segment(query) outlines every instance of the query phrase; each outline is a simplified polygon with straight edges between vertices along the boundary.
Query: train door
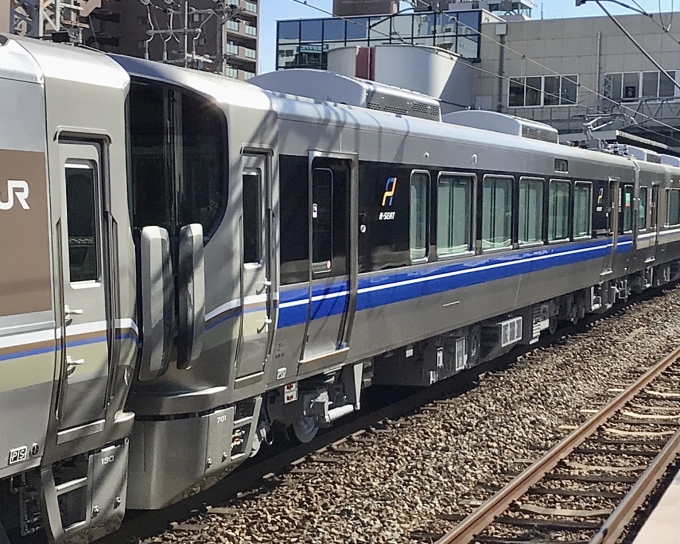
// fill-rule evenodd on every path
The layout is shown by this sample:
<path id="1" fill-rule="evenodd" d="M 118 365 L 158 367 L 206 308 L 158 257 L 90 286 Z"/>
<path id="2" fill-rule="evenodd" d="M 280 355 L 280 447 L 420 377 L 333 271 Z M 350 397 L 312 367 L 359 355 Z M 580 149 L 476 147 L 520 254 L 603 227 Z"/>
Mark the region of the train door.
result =
<path id="1" fill-rule="evenodd" d="M 241 311 L 239 339 L 240 346 L 236 379 L 238 380 L 262 372 L 273 343 L 273 337 L 275 333 L 276 307 L 274 297 L 276 290 L 276 276 L 274 266 L 272 235 L 273 221 L 271 194 L 270 159 L 268 155 L 247 154 L 242 157 L 242 212 L 240 221 L 241 243 Z"/>
<path id="2" fill-rule="evenodd" d="M 60 302 L 64 313 L 61 322 L 61 369 L 58 408 L 59 430 L 97 423 L 105 416 L 111 345 L 114 331 L 108 303 L 107 286 L 109 281 L 107 252 L 108 240 L 105 218 L 105 186 L 103 180 L 102 158 L 99 146 L 91 144 L 59 143 L 61 192 L 53 197 L 58 200 L 54 209 L 61 212 L 54 217 L 61 276 Z"/>
<path id="3" fill-rule="evenodd" d="M 622 196 L 619 192 L 619 181 L 615 179 L 610 178 L 607 184 L 605 207 L 607 214 L 607 234 L 611 239 L 611 245 L 605 261 L 601 275 L 606 275 L 612 273 L 614 258 L 617 248 L 619 225 L 619 221 L 618 204 L 621 202 Z"/>
<path id="4" fill-rule="evenodd" d="M 650 238 L 648 252 L 646 259 L 647 264 L 648 263 L 655 261 L 658 243 L 659 223 L 658 217 L 659 215 L 659 189 L 660 185 L 657 183 L 653 183 L 651 190 L 650 215 L 650 228 L 649 226 Z"/>
<path id="5" fill-rule="evenodd" d="M 309 169 L 309 282 L 307 317 L 303 346 L 300 361 L 301 365 L 317 363 L 325 366 L 344 360 L 349 349 L 348 345 L 356 302 L 357 282 L 357 213 L 356 168 L 352 159 L 333 156 L 319 156 L 313 152 L 310 156 Z"/>

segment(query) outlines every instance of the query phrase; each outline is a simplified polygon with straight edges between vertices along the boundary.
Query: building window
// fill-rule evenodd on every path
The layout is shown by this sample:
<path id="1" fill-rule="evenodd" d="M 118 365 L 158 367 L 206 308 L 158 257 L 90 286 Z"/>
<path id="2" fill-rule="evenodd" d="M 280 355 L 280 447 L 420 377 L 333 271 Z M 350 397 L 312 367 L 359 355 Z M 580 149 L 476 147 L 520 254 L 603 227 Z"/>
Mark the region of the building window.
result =
<path id="1" fill-rule="evenodd" d="M 253 13 L 257 13 L 257 4 L 253 2 L 247 1 L 245 3 L 245 10 Z"/>
<path id="2" fill-rule="evenodd" d="M 206 44 L 206 38 L 204 37 L 201 37 L 197 38 L 196 42 L 198 46 L 205 46 Z"/>
<path id="3" fill-rule="evenodd" d="M 473 178 L 469 176 L 461 176 L 441 174 L 438 181 L 437 194 L 437 249 L 439 257 L 454 255 L 469 251 L 471 243 L 472 197 Z"/>
<path id="4" fill-rule="evenodd" d="M 257 28 L 254 26 L 247 24 L 245 24 L 245 33 L 252 36 L 256 36 L 257 34 Z"/>
<path id="5" fill-rule="evenodd" d="M 235 20 L 227 20 L 226 25 L 227 29 L 239 32 L 239 21 Z"/>
<path id="6" fill-rule="evenodd" d="M 257 57 L 257 53 L 256 50 L 248 48 L 244 48 L 244 52 L 246 57 L 249 58 L 254 59 Z"/>
<path id="7" fill-rule="evenodd" d="M 244 78 L 246 81 L 255 76 L 256 74 L 252 72 L 249 72 L 244 70 L 243 72 Z"/>
<path id="8" fill-rule="evenodd" d="M 482 249 L 509 248 L 512 244 L 511 226 L 512 222 L 512 192 L 513 178 L 502 176 L 485 176 L 483 181 L 482 208 Z"/>
<path id="9" fill-rule="evenodd" d="M 642 99 L 660 99 L 676 97 L 676 88 L 674 83 L 677 79 L 677 71 L 671 70 L 666 72 L 671 76 L 672 80 L 660 72 L 656 71 L 646 72 L 611 73 L 604 75 L 603 92 L 605 97 L 614 101 L 632 101 Z"/>
<path id="10" fill-rule="evenodd" d="M 575 105 L 578 100 L 578 75 L 567 75 L 563 76 L 537 76 L 514 78 L 510 78 L 508 100 L 508 107 L 531 107 Z"/>
<path id="11" fill-rule="evenodd" d="M 146 47 L 146 41 L 144 40 L 138 40 L 137 44 L 137 48 L 140 49 L 145 49 Z"/>
<path id="12" fill-rule="evenodd" d="M 238 69 L 234 68 L 230 66 L 227 66 L 225 71 L 225 75 L 228 77 L 235 78 L 233 79 L 238 79 Z"/>
<path id="13" fill-rule="evenodd" d="M 202 13 L 194 13 L 193 15 L 192 13 L 192 18 L 193 22 L 199 23 L 205 20 L 206 19 L 206 15 Z"/>

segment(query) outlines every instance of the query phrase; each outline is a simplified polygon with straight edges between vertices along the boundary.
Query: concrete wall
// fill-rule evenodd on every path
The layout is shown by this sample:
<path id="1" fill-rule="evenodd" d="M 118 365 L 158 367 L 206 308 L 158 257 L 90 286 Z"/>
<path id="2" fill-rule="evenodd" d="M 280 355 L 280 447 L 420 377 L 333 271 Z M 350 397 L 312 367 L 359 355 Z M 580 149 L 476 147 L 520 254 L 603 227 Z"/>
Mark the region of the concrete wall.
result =
<path id="1" fill-rule="evenodd" d="M 483 102 L 495 110 L 550 123 L 563 130 L 580 129 L 585 115 L 596 115 L 598 111 L 611 109 L 613 104 L 590 91 L 603 92 L 604 73 L 658 71 L 635 47 L 607 17 L 589 17 L 585 18 L 509 22 L 505 25 L 487 24 L 482 28 L 481 61 L 478 67 L 476 91 L 478 103 Z M 503 79 L 500 90 L 498 74 L 505 77 L 550 76 L 556 72 L 563 75 L 578 74 L 581 87 L 578 94 L 578 105 L 562 106 L 510 108 L 508 104 L 509 81 Z M 667 70 L 680 70 L 680 46 L 645 16 L 631 15 L 617 17 L 646 50 Z M 647 115 L 662 116 L 666 123 L 675 118 L 678 125 L 677 112 L 665 111 L 657 112 L 654 105 L 626 102 L 623 109 L 632 116 L 638 108 Z M 680 27 L 673 26 L 671 33 L 676 39 L 680 39 Z M 503 50 L 497 41 L 504 40 L 508 49 Z M 507 36 L 500 36 L 503 32 L 503 27 L 507 27 Z M 671 20 L 667 14 L 663 20 Z"/>
<path id="2" fill-rule="evenodd" d="M 0 0 L 0 32 L 9 32 L 9 24 L 10 4 L 10 0 Z"/>

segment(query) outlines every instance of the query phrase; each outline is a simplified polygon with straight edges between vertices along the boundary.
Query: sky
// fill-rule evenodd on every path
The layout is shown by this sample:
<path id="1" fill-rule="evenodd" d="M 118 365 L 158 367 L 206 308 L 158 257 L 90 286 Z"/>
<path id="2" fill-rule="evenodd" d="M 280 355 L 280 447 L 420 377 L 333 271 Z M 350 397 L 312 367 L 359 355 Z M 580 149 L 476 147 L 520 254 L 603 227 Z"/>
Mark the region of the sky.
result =
<path id="1" fill-rule="evenodd" d="M 302 5 L 292 0 L 260 0 L 260 19 L 259 72 L 263 73 L 275 70 L 276 40 L 276 20 L 311 18 L 324 18 L 330 16 L 315 8 L 331 13 L 333 0 L 306 0 L 307 5 Z M 545 19 L 604 15 L 596 3 L 590 0 L 584 6 L 575 7 L 575 0 L 533 0 L 537 6 L 532 15 L 534 19 L 540 19 L 542 10 Z M 665 12 L 671 11 L 676 0 L 637 0 L 637 3 L 649 13 L 658 13 L 660 8 Z M 605 0 L 607 9 L 614 14 L 624 14 L 633 12 Z M 626 0 L 630 5 L 634 4 L 636 0 Z"/>

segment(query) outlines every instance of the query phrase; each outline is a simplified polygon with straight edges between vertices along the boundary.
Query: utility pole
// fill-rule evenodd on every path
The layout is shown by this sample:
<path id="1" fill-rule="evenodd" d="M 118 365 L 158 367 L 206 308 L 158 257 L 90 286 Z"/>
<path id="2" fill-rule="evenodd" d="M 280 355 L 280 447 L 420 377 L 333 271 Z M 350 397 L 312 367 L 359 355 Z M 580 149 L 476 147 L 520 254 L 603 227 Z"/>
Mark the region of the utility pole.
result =
<path id="1" fill-rule="evenodd" d="M 82 30 L 90 25 L 80 22 L 80 17 L 87 17 L 95 9 L 101 6 L 101 0 L 12 0 L 10 14 L 9 33 L 40 39 L 50 37 L 55 41 L 77 43 L 82 42 Z"/>

